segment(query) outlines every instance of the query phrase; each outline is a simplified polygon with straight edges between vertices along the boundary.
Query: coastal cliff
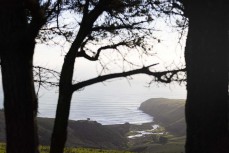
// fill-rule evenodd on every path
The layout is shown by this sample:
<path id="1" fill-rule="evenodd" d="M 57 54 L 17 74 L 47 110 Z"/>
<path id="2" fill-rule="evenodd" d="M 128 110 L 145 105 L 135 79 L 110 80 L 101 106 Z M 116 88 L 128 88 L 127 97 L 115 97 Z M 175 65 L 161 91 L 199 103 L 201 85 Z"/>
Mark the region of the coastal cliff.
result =
<path id="1" fill-rule="evenodd" d="M 186 127 L 184 114 L 184 110 L 185 100 L 181 99 L 175 99 L 157 98 L 152 98 L 146 101 L 141 104 L 139 109 L 143 111 L 145 113 L 150 115 L 154 117 L 154 121 L 164 127 L 165 127 L 166 130 L 174 135 L 179 136 L 184 136 L 186 131 Z"/>

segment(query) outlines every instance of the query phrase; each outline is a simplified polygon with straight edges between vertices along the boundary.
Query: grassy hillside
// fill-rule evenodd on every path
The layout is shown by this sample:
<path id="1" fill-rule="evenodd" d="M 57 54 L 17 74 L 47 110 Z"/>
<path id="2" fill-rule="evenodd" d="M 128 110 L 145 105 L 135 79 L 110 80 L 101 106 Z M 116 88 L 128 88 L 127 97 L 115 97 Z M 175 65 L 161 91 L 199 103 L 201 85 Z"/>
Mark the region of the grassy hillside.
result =
<path id="1" fill-rule="evenodd" d="M 155 136 L 158 137 L 157 134 L 152 136 L 148 135 L 147 137 L 147 135 L 140 139 L 141 140 L 139 144 L 133 146 L 130 150 L 134 152 L 143 153 L 180 153 L 184 152 L 185 137 L 185 133 L 186 127 L 184 116 L 184 108 L 185 100 L 177 100 L 161 98 L 153 98 L 146 101 L 141 104 L 140 109 L 141 110 L 150 115 L 154 117 L 154 121 L 162 127 L 160 128 L 165 129 L 165 130 L 162 135 L 158 136 L 161 137 L 168 139 L 165 143 L 160 143 L 156 141 L 154 141 Z"/>
<path id="2" fill-rule="evenodd" d="M 150 115 L 154 117 L 154 121 L 158 122 L 159 123 L 166 128 L 166 130 L 173 134 L 178 136 L 182 136 L 185 135 L 186 126 L 185 122 L 184 113 L 184 108 L 185 100 L 177 99 L 156 98 L 155 98 L 153 98 L 146 101 L 141 104 L 140 109 L 141 110 Z"/>
<path id="3" fill-rule="evenodd" d="M 66 146 L 73 146 L 88 147 L 92 148 L 121 149 L 126 148 L 126 140 L 125 135 L 122 135 L 122 133 L 107 126 L 104 126 L 94 121 L 69 121 L 68 130 L 68 138 Z M 53 119 L 41 118 L 38 119 L 39 131 L 39 138 L 42 145 L 49 145 L 52 129 L 53 123 Z"/>
<path id="4" fill-rule="evenodd" d="M 125 151 L 109 150 L 95 149 L 79 148 L 65 148 L 65 153 L 130 153 L 132 152 Z M 40 149 L 40 153 L 49 153 L 49 147 L 45 146 L 41 146 Z M 0 144 L 0 153 L 5 153 L 5 144 Z"/>
<path id="5" fill-rule="evenodd" d="M 69 121 L 68 132 L 68 137 L 66 145 L 68 147 L 75 147 L 73 146 L 82 147 L 96 148 L 113 149 L 123 149 L 127 148 L 127 139 L 124 133 L 129 131 L 129 126 L 124 124 L 125 125 L 118 125 L 117 124 L 118 128 L 115 126 L 104 126 L 94 121 Z M 38 126 L 39 132 L 38 130 L 40 144 L 43 145 L 50 145 L 53 123 L 54 123 L 54 119 L 46 118 L 38 118 Z M 4 116 L 2 111 L 0 111 L 0 142 L 5 142 L 5 127 Z"/>

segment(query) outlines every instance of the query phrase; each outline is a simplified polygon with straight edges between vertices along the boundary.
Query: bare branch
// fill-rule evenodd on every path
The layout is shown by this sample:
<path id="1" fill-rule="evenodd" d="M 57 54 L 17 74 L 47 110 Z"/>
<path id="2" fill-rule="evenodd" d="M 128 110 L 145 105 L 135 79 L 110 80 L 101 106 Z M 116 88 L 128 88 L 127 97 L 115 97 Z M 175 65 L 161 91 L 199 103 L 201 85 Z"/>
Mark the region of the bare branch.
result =
<path id="1" fill-rule="evenodd" d="M 72 85 L 72 91 L 76 91 L 87 86 L 101 82 L 111 79 L 121 77 L 125 77 L 134 75 L 139 74 L 145 74 L 153 76 L 155 79 L 155 81 L 166 83 L 169 83 L 173 81 L 173 77 L 178 73 L 181 72 L 185 72 L 185 69 L 171 70 L 159 72 L 154 72 L 150 71 L 150 69 L 153 65 L 154 66 L 158 64 L 154 64 L 152 65 L 148 65 L 150 66 L 143 67 L 139 69 L 131 70 L 130 71 L 117 73 L 109 74 L 101 76 L 77 83 Z"/>
<path id="2" fill-rule="evenodd" d="M 96 54 L 92 57 L 86 54 L 87 53 L 83 50 L 80 51 L 77 55 L 77 57 L 83 57 L 89 60 L 94 61 L 98 60 L 99 57 L 102 50 L 113 49 L 115 49 L 119 46 L 127 45 L 127 42 L 118 42 L 120 43 L 105 46 L 101 47 L 98 49 Z"/>
<path id="3" fill-rule="evenodd" d="M 62 0 L 57 0 L 55 4 L 54 5 L 47 14 L 46 19 L 47 19 L 54 14 L 56 14 L 58 16 L 60 12 L 60 5 L 62 2 Z M 50 4 L 46 6 L 46 12 L 48 9 L 48 7 L 52 4 Z"/>
<path id="4" fill-rule="evenodd" d="M 60 73 L 54 70 L 46 68 L 39 66 L 33 66 L 34 80 L 35 83 L 39 83 L 37 84 L 38 88 L 37 93 L 39 92 L 40 88 L 40 87 L 44 87 L 45 88 L 55 86 L 59 86 L 59 83 Z"/>

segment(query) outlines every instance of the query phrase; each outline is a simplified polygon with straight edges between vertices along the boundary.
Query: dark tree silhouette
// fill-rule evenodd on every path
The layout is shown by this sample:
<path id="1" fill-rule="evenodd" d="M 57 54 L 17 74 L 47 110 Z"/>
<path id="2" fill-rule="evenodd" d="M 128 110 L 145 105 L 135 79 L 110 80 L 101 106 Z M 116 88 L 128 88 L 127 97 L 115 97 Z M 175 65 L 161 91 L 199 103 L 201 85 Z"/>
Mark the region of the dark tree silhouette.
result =
<path id="1" fill-rule="evenodd" d="M 0 52 L 2 76 L 4 97 L 4 105 L 6 128 L 6 132 L 7 146 L 6 151 L 9 153 L 34 153 L 39 152 L 38 147 L 38 139 L 36 123 L 37 105 L 37 98 L 35 93 L 33 75 L 33 57 L 35 44 L 35 40 L 42 26 L 50 19 L 55 16 L 51 14 L 55 14 L 58 2 L 51 4 L 49 0 L 41 5 L 38 0 L 0 0 L 0 18 L 1 22 L 0 29 Z"/>
<path id="2" fill-rule="evenodd" d="M 160 72 L 154 72 L 149 69 L 156 64 L 152 64 L 151 66 L 142 66 L 134 67 L 135 63 L 129 61 L 127 57 L 128 53 L 136 51 L 136 48 L 139 52 L 139 56 L 150 56 L 151 47 L 148 42 L 150 40 L 154 40 L 159 41 L 153 37 L 153 28 L 150 24 L 156 17 L 160 17 L 158 13 L 153 11 L 154 7 L 154 3 L 151 1 L 131 0 L 133 1 L 113 0 L 109 1 L 105 0 L 86 0 L 84 1 L 68 1 L 61 6 L 67 10 L 75 10 L 77 18 L 74 22 L 77 23 L 77 31 L 72 30 L 66 38 L 68 40 L 72 40 L 71 46 L 65 57 L 60 76 L 59 87 L 59 95 L 53 132 L 52 136 L 50 152 L 53 153 L 63 153 L 65 142 L 67 138 L 67 128 L 72 95 L 76 91 L 87 86 L 110 79 L 120 77 L 125 77 L 136 74 L 142 73 L 154 76 L 154 81 L 159 81 L 167 83 L 177 79 L 180 72 L 185 70 L 179 70 Z M 107 70 L 107 64 L 104 65 L 101 57 L 105 51 L 110 53 L 110 57 L 119 55 L 123 62 L 123 71 L 115 73 L 103 73 L 104 71 L 98 76 L 94 78 L 76 83 L 73 82 L 74 67 L 76 58 L 84 58 L 90 61 L 100 61 L 103 70 Z M 61 12 L 58 20 L 61 21 Z M 126 68 L 126 64 L 131 67 Z"/>
<path id="3" fill-rule="evenodd" d="M 228 16 L 227 1 L 223 0 L 216 1 L 210 0 L 199 1 L 193 0 L 191 1 L 184 1 L 185 14 L 189 20 L 189 28 L 186 45 L 185 54 L 187 73 L 187 91 L 186 114 L 187 130 L 186 153 L 224 153 L 229 152 L 228 125 L 228 70 L 227 66 L 228 54 L 228 33 L 227 24 Z"/>
<path id="4" fill-rule="evenodd" d="M 198 1 L 196 0 L 165 0 L 157 2 L 157 10 L 170 16 L 178 14 L 188 19 L 188 27 L 189 27 L 186 44 L 185 55 L 187 74 L 187 96 L 186 109 L 185 107 L 187 128 L 186 153 L 218 153 L 216 152 L 224 153 L 229 152 L 228 125 L 228 82 L 228 19 L 227 0 L 221 0 L 217 1 L 209 0 Z M 177 22 L 179 24 L 185 22 Z"/>
<path id="5" fill-rule="evenodd" d="M 100 76 L 94 79 L 74 84 L 72 83 L 73 71 L 75 61 L 75 57 L 83 57 L 92 61 L 99 60 L 101 52 L 110 49 L 116 49 L 121 46 L 125 46 L 130 47 L 144 41 L 135 37 L 130 41 L 124 41 L 100 47 L 93 51 L 89 47 L 85 47 L 88 42 L 92 42 L 101 37 L 97 37 L 99 32 L 103 32 L 104 39 L 108 36 L 116 36 L 113 34 L 120 34 L 121 30 L 126 29 L 131 30 L 133 29 L 138 30 L 142 28 L 137 26 L 147 22 L 139 22 L 135 24 L 129 24 L 131 20 L 125 21 L 131 17 L 131 13 L 135 13 L 135 15 L 148 9 L 142 2 L 152 7 L 151 12 L 158 14 L 163 13 L 169 15 L 180 15 L 185 18 L 187 16 L 189 29 L 187 39 L 185 51 L 185 55 L 187 70 L 187 94 L 186 113 L 187 131 L 186 152 L 191 153 L 206 152 L 204 153 L 228 152 L 228 105 L 227 101 L 228 91 L 228 70 L 227 66 L 228 54 L 227 52 L 228 48 L 227 44 L 228 40 L 228 12 L 226 9 L 227 4 L 226 0 L 215 1 L 211 0 L 198 1 L 194 0 L 190 1 L 186 0 L 140 1 L 131 1 L 134 5 L 127 5 L 129 1 L 122 3 L 122 1 L 89 1 L 79 2 L 73 5 L 69 2 L 69 6 L 80 8 L 78 11 L 82 18 L 78 32 L 72 46 L 66 56 L 61 75 L 60 82 L 60 92 L 57 111 L 57 117 L 54 130 L 52 142 L 52 147 L 62 152 L 66 138 L 67 121 L 72 93 L 86 85 L 90 85 L 113 77 L 111 76 L 127 76 L 119 74 Z M 102 16 L 102 19 L 107 19 L 104 24 L 98 24 L 97 19 Z M 127 11 L 130 16 L 118 16 Z M 147 9 L 143 11 L 139 11 L 142 7 L 133 7 L 140 5 Z M 143 70 L 149 70 L 148 67 L 143 67 L 139 72 Z M 150 15 L 147 19 L 153 19 L 154 15 Z M 176 23 L 183 25 L 183 21 Z M 121 22 L 115 22 L 114 18 L 118 20 Z M 129 12 L 124 8 L 128 8 Z M 54 147 L 59 145 L 59 148 Z M 145 20 L 148 22 L 151 20 Z"/>
<path id="6" fill-rule="evenodd" d="M 41 26 L 43 22 L 43 16 L 38 4 L 35 0 L 34 4 L 30 4 L 30 1 L 16 1 L 0 0 L 0 15 L 1 25 L 0 29 L 1 33 L 0 38 L 0 56 L 1 60 L 2 76 L 4 96 L 4 106 L 6 126 L 7 146 L 7 153 L 33 153 L 38 152 L 38 142 L 36 122 L 37 100 L 34 89 L 32 65 L 35 42 L 35 38 L 38 33 Z M 29 25 L 28 22 L 26 10 L 30 12 L 32 18 Z"/>
<path id="7" fill-rule="evenodd" d="M 122 58 L 124 63 L 128 63 L 131 67 L 135 65 L 125 57 L 128 55 L 119 50 L 137 49 L 140 50 L 140 56 L 145 55 L 150 55 L 149 53 L 151 46 L 147 45 L 147 40 L 156 39 L 152 37 L 153 28 L 145 26 L 154 20 L 152 19 L 160 16 L 157 12 L 152 11 L 158 3 L 157 1 L 142 1 L 138 0 L 130 1 L 115 0 L 111 1 L 101 0 L 96 1 L 92 0 L 80 1 L 49 1 L 23 0 L 19 1 L 13 0 L 11 1 L 1 0 L 0 15 L 1 20 L 5 22 L 0 27 L 1 33 L 0 40 L 1 52 L 0 50 L 3 83 L 7 138 L 7 152 L 38 152 L 38 142 L 36 124 L 37 100 L 34 89 L 32 69 L 33 65 L 33 57 L 35 41 L 38 37 L 40 42 L 44 42 L 48 39 L 52 39 L 56 35 L 63 35 L 68 41 L 72 38 L 74 38 L 70 49 L 65 58 L 60 78 L 60 91 L 57 112 L 57 116 L 52 139 L 51 152 L 62 152 L 66 138 L 66 131 L 71 99 L 73 92 L 89 85 L 99 82 L 118 77 L 124 77 L 140 73 L 144 73 L 154 76 L 155 80 L 167 83 L 177 79 L 177 73 L 184 70 L 167 71 L 163 72 L 154 72 L 150 71 L 150 66 L 156 65 L 146 66 L 123 72 L 110 74 L 105 74 L 101 73 L 98 77 L 74 84 L 72 82 L 75 58 L 84 58 L 93 61 L 101 60 L 100 57 L 103 51 L 115 50 Z M 61 13 L 66 10 L 71 13 L 77 12 L 82 21 L 80 21 L 75 36 L 71 29 L 66 30 L 66 25 L 60 25 L 60 19 Z M 98 46 L 94 45 L 102 39 L 110 43 L 105 46 L 102 45 Z M 39 82 L 42 83 L 40 72 L 41 68 L 37 66 Z M 107 67 L 100 61 L 104 71 Z M 95 49 L 94 51 L 89 48 L 91 44 Z M 54 20 L 56 23 L 56 27 L 52 27 Z M 54 82 L 45 82 L 56 86 Z"/>

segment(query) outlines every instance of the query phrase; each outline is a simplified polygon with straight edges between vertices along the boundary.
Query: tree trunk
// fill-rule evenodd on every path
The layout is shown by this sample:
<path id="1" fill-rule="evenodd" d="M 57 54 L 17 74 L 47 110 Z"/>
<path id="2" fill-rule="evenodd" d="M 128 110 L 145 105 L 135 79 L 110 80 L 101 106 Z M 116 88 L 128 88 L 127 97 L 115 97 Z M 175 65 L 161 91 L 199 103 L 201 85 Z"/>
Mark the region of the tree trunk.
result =
<path id="1" fill-rule="evenodd" d="M 75 56 L 70 56 L 70 53 L 68 53 L 65 58 L 65 60 L 62 69 L 60 80 L 59 92 L 58 103 L 56 112 L 56 116 L 51 140 L 50 153 L 63 153 L 64 151 L 65 143 L 67 139 L 67 132 L 68 122 L 70 110 L 71 100 L 73 92 L 72 87 L 72 80 L 73 72 L 74 68 Z"/>
<path id="2" fill-rule="evenodd" d="M 6 125 L 7 153 L 38 153 L 38 142 L 36 122 L 37 104 L 37 100 L 34 87 L 33 78 L 33 70 L 32 66 L 34 49 L 35 44 L 34 40 L 30 40 L 27 36 L 27 21 L 25 11 L 23 7 L 23 3 L 20 1 L 13 1 L 12 4 L 14 5 L 5 6 L 4 8 L 0 7 L 0 18 L 2 22 L 0 26 L 0 30 L 1 34 L 0 39 L 0 53 L 2 72 L 2 76 L 4 96 L 4 103 L 5 119 Z"/>
<path id="3" fill-rule="evenodd" d="M 7 145 L 7 153 L 33 153 L 38 152 L 38 144 L 36 124 L 36 119 L 35 121 L 36 115 L 37 105 L 37 101 L 34 90 L 32 68 L 32 63 L 31 59 L 23 59 L 23 57 L 13 55 L 9 55 L 1 57 L 2 67 L 2 74 L 4 97 L 4 105 L 6 125 Z"/>
<path id="4" fill-rule="evenodd" d="M 228 43 L 228 39 L 226 25 L 225 9 L 223 4 L 223 0 L 217 1 L 189 1 L 185 6 L 186 13 L 189 19 L 189 28 L 185 51 L 185 55 L 187 70 L 187 91 L 186 114 L 187 130 L 186 153 L 229 153 L 228 125 L 228 104 L 227 100 L 228 90 L 228 75 L 227 71 Z"/>
<path id="5" fill-rule="evenodd" d="M 58 103 L 57 106 L 56 115 L 52 136 L 50 149 L 50 153 L 63 153 L 66 140 L 67 140 L 67 129 L 69 116 L 71 101 L 72 95 L 74 91 L 73 89 L 72 80 L 74 68 L 75 60 L 76 56 L 81 45 L 83 41 L 89 33 L 90 33 L 94 23 L 103 11 L 103 4 L 107 1 L 100 1 L 100 3 L 87 15 L 83 17 L 79 31 L 66 56 L 65 57 L 64 63 L 62 67 L 60 78 L 59 93 Z"/>
<path id="6" fill-rule="evenodd" d="M 60 94 L 59 97 L 57 111 L 58 109 L 55 120 L 55 124 L 53 125 L 57 125 L 59 126 L 54 126 L 51 143 L 50 152 L 51 153 L 64 153 L 65 143 L 67 139 L 67 134 L 68 120 L 70 109 L 71 98 L 72 96 L 72 92 L 70 92 L 65 94 Z M 69 110 L 69 111 L 65 111 L 68 110 Z M 58 113 L 61 112 L 63 113 Z M 67 104 L 64 104 L 65 103 Z"/>

